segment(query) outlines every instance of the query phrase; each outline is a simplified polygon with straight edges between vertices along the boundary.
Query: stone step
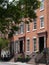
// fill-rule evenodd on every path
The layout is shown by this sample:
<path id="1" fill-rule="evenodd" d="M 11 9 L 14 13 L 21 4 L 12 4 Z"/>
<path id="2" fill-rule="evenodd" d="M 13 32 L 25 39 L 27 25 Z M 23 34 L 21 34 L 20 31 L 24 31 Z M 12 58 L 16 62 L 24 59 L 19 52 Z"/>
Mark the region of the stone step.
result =
<path id="1" fill-rule="evenodd" d="M 27 63 L 31 64 L 35 63 L 34 59 L 33 58 Z"/>
<path id="2" fill-rule="evenodd" d="M 10 62 L 14 62 L 14 57 L 9 61 Z"/>

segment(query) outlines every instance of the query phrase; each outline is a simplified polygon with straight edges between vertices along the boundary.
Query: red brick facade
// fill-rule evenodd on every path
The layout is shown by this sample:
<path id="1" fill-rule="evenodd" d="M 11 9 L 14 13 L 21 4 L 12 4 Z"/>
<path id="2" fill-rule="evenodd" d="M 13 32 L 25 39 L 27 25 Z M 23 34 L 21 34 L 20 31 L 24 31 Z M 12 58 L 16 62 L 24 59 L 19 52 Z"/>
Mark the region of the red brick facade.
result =
<path id="1" fill-rule="evenodd" d="M 20 32 L 18 35 L 14 35 L 13 39 L 14 37 L 13 42 L 14 40 L 14 47 L 16 51 L 15 44 L 16 44 L 15 41 L 18 41 L 17 45 L 18 43 L 18 52 L 19 52 L 23 49 L 23 52 L 27 55 L 31 54 L 33 52 L 40 51 L 44 49 L 44 48 L 49 47 L 49 0 L 44 0 L 44 9 L 42 10 L 39 9 L 41 8 L 37 9 L 37 13 L 36 11 L 38 18 L 37 16 L 36 26 L 37 24 L 36 30 L 33 30 L 33 26 L 34 26 L 33 22 L 29 24 L 30 28 L 30 31 L 27 32 L 26 30 L 27 28 L 25 23 L 24 26 L 24 33 L 21 34 Z M 40 28 L 40 17 L 41 17 L 44 16 L 44 27 L 42 28 Z M 34 51 L 34 43 L 33 39 L 35 39 L 36 37 L 36 45 L 35 45 L 36 47 L 36 51 Z M 27 51 L 27 42 L 28 38 L 30 40 L 29 43 L 29 51 Z M 23 40 L 23 42 L 22 47 L 19 45 L 21 40 Z M 42 44 L 41 46 L 42 42 L 44 46 L 43 49 L 40 48 L 39 50 L 39 44 L 42 48 Z M 41 39 L 42 37 L 43 41 Z M 21 48 L 21 49 L 20 51 L 20 46 Z M 40 41 L 39 42 L 39 40 L 40 40 Z M 22 43 L 22 42 L 21 41 L 21 43 Z"/>

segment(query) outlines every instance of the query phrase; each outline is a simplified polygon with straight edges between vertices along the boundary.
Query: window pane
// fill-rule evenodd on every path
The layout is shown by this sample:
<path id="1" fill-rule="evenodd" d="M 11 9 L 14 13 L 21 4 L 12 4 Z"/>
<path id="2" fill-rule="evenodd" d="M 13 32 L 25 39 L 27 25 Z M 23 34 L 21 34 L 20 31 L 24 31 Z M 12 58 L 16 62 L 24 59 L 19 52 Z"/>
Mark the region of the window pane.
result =
<path id="1" fill-rule="evenodd" d="M 34 51 L 38 50 L 36 48 L 36 39 L 33 39 L 34 43 Z"/>
<path id="2" fill-rule="evenodd" d="M 40 19 L 41 27 L 44 27 L 44 17 L 41 17 Z"/>
<path id="3" fill-rule="evenodd" d="M 18 35 L 18 31 L 16 31 L 16 35 Z"/>
<path id="4" fill-rule="evenodd" d="M 35 19 L 34 21 L 33 24 L 34 22 L 33 29 L 36 29 L 37 26 L 36 21 Z"/>
<path id="5" fill-rule="evenodd" d="M 40 9 L 44 9 L 44 0 L 41 0 L 41 2 Z"/>
<path id="6" fill-rule="evenodd" d="M 30 31 L 30 25 L 28 24 L 26 24 L 26 27 L 27 31 Z"/>
<path id="7" fill-rule="evenodd" d="M 18 43 L 16 43 L 16 52 L 18 52 Z"/>
<path id="8" fill-rule="evenodd" d="M 24 25 L 20 25 L 20 33 L 23 33 L 24 31 Z"/>
<path id="9" fill-rule="evenodd" d="M 27 40 L 27 51 L 29 51 L 30 41 L 31 40 Z"/>

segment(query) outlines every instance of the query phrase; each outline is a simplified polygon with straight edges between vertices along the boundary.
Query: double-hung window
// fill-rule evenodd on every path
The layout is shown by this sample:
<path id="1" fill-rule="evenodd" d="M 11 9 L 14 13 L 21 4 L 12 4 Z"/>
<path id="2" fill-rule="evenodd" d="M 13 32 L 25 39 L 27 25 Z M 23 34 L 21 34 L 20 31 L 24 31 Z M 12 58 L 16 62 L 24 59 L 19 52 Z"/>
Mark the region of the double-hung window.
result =
<path id="1" fill-rule="evenodd" d="M 15 51 L 17 54 L 18 50 L 18 41 L 16 41 L 15 44 Z"/>
<path id="2" fill-rule="evenodd" d="M 44 0 L 40 0 L 41 2 L 40 6 L 40 10 L 44 10 Z"/>
<path id="3" fill-rule="evenodd" d="M 33 40 L 34 46 L 34 51 L 36 51 L 37 50 L 36 45 L 37 41 L 35 37 Z"/>
<path id="4" fill-rule="evenodd" d="M 41 17 L 40 18 L 40 28 L 44 28 L 44 16 L 43 16 Z"/>
<path id="5" fill-rule="evenodd" d="M 36 18 L 33 22 L 33 29 L 34 31 L 37 27 L 37 25 Z"/>
<path id="6" fill-rule="evenodd" d="M 28 38 L 27 43 L 27 51 L 31 50 L 30 49 L 30 40 Z"/>
<path id="7" fill-rule="evenodd" d="M 16 35 L 18 35 L 18 31 L 16 31 Z"/>
<path id="8" fill-rule="evenodd" d="M 26 29 L 28 33 L 30 30 L 30 24 L 28 24 L 30 23 L 26 24 Z"/>
<path id="9" fill-rule="evenodd" d="M 24 32 L 24 25 L 22 23 L 20 26 L 20 34 L 23 34 Z"/>

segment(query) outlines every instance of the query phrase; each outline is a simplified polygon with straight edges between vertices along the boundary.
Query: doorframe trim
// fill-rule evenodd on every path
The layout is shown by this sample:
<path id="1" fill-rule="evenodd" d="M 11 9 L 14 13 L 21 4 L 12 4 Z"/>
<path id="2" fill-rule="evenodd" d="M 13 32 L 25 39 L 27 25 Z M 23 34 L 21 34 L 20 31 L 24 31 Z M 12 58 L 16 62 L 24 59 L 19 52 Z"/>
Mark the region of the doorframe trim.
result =
<path id="1" fill-rule="evenodd" d="M 46 35 L 42 35 L 44 36 L 38 36 L 38 49 L 39 47 L 39 37 L 44 37 L 44 48 L 46 48 Z"/>

